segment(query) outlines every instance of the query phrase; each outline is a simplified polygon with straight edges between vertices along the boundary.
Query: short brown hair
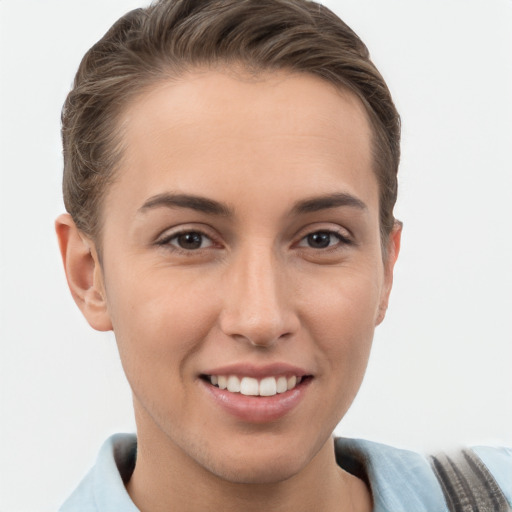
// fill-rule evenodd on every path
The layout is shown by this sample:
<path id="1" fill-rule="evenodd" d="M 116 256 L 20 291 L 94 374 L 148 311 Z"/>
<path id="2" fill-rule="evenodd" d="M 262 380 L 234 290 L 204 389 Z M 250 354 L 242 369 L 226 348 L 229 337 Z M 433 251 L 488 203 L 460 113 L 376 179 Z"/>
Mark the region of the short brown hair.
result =
<path id="1" fill-rule="evenodd" d="M 371 61 L 366 46 L 348 26 L 327 8 L 310 0 L 160 0 L 146 8 L 133 10 L 119 19 L 104 36 L 84 56 L 62 111 L 62 131 L 64 162 L 63 192 L 65 205 L 80 230 L 94 238 L 99 238 L 102 218 L 101 211 L 102 200 L 109 184 L 115 177 L 116 166 L 122 154 L 122 139 L 118 125 L 120 115 L 131 99 L 155 83 L 180 75 L 194 68 L 215 66 L 219 64 L 242 66 L 252 72 L 279 70 L 310 73 L 354 93 L 365 106 L 373 131 L 373 148 L 374 170 L 379 184 L 381 238 L 386 240 L 395 222 L 393 210 L 397 195 L 397 175 L 400 151 L 400 119 L 383 78 Z"/>

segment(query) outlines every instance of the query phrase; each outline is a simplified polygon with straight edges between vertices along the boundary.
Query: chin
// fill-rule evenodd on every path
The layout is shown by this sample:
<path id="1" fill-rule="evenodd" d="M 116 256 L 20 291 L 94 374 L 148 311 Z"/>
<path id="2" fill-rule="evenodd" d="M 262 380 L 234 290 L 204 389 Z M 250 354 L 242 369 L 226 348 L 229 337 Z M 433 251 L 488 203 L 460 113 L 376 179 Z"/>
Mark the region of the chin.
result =
<path id="1" fill-rule="evenodd" d="M 302 436 L 298 439 L 291 433 L 284 434 L 265 435 L 260 437 L 252 436 L 236 440 L 231 437 L 231 443 L 220 439 L 216 446 L 209 443 L 202 443 L 200 446 L 196 445 L 194 450 L 189 452 L 196 463 L 209 473 L 225 481 L 235 484 L 276 484 L 288 480 L 301 472 L 308 466 L 325 443 L 320 439 L 308 443 Z"/>
<path id="2" fill-rule="evenodd" d="M 270 457 L 263 460 L 259 457 L 245 457 L 241 460 L 232 460 L 234 459 L 220 461 L 212 467 L 208 469 L 219 478 L 234 484 L 250 484 L 255 485 L 262 484 L 277 484 L 285 481 L 297 474 L 307 465 L 307 461 L 301 462 L 288 454 L 280 459 L 274 457 Z"/>

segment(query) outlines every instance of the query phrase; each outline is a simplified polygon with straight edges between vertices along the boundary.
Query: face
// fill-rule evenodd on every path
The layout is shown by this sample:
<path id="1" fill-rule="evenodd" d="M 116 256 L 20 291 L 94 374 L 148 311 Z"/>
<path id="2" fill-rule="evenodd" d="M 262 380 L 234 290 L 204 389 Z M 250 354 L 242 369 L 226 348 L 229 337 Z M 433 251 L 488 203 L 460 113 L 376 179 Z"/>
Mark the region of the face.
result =
<path id="1" fill-rule="evenodd" d="M 268 482 L 286 478 L 306 468 L 327 443 L 333 430 L 352 402 L 363 377 L 376 324 L 382 319 L 391 283 L 392 254 L 383 260 L 379 235 L 378 185 L 372 171 L 369 124 L 358 99 L 313 76 L 283 73 L 253 78 L 209 70 L 156 86 L 129 106 L 123 117 L 125 154 L 116 180 L 105 197 L 100 286 L 105 302 L 105 317 L 115 333 L 124 369 L 133 391 L 139 439 L 154 450 L 179 456 L 214 475 L 233 481 Z"/>

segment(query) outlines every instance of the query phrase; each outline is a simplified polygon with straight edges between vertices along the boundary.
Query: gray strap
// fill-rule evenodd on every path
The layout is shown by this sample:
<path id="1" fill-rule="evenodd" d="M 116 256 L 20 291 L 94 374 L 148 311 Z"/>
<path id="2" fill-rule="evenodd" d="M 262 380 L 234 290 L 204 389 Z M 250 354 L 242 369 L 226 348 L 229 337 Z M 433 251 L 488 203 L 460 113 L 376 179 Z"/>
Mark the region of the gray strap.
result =
<path id="1" fill-rule="evenodd" d="M 442 453 L 431 457 L 431 464 L 435 474 L 439 481 L 450 512 L 510 512 L 511 508 L 501 490 L 490 472 L 476 454 L 470 450 L 464 449 L 453 455 Z"/>

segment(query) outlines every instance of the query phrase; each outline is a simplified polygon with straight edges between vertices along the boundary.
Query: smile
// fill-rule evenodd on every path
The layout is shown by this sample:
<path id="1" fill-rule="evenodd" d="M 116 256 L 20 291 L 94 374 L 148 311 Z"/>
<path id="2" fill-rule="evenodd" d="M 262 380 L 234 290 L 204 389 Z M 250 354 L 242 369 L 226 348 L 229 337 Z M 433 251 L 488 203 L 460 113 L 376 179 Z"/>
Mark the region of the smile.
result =
<path id="1" fill-rule="evenodd" d="M 206 378 L 212 385 L 222 390 L 226 390 L 232 393 L 238 393 L 248 396 L 260 396 L 267 397 L 293 390 L 302 381 L 302 377 L 292 376 L 288 377 L 284 376 L 269 376 L 259 379 L 247 376 L 241 377 L 234 375 L 207 375 Z"/>
<path id="2" fill-rule="evenodd" d="M 310 384 L 314 381 L 314 375 L 299 367 L 284 363 L 276 363 L 258 367 L 250 364 L 239 363 L 210 369 L 200 375 L 200 379 L 207 394 L 221 409 L 242 421 L 252 423 L 266 423 L 276 421 L 286 417 L 309 395 Z"/>

